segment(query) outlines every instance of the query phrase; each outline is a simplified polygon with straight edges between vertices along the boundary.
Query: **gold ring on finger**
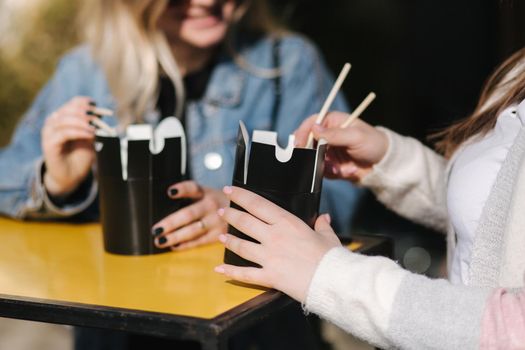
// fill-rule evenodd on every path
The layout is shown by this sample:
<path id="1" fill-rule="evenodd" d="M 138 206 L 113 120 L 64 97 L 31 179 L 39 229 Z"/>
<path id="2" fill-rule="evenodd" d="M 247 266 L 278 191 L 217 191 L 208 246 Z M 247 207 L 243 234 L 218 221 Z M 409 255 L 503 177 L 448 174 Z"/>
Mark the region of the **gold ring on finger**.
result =
<path id="1" fill-rule="evenodd" d="M 206 225 L 203 219 L 199 219 L 198 222 L 201 230 L 206 230 Z"/>

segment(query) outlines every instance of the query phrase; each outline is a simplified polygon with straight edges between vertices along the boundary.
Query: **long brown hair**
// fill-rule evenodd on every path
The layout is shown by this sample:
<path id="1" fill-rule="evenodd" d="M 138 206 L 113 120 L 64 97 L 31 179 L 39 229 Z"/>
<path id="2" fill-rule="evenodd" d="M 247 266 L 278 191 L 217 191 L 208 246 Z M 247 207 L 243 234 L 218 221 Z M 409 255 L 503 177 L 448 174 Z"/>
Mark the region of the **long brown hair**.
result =
<path id="1" fill-rule="evenodd" d="M 457 150 L 458 146 L 470 138 L 475 135 L 484 135 L 494 128 L 499 114 L 506 108 L 525 99 L 525 48 L 522 48 L 511 56 L 496 69 L 486 82 L 483 89 L 478 103 L 473 113 L 468 117 L 453 124 L 444 130 L 431 135 L 431 139 L 438 140 L 435 145 L 437 150 L 442 153 L 448 158 Z"/>

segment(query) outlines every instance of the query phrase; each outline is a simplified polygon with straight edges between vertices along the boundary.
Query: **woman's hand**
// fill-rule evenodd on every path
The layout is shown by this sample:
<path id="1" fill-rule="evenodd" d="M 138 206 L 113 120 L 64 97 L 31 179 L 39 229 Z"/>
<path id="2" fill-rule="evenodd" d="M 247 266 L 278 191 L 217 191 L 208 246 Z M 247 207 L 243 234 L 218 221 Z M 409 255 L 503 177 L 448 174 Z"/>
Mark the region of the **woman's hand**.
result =
<path id="1" fill-rule="evenodd" d="M 79 186 L 89 173 L 95 157 L 93 142 L 95 134 L 95 128 L 89 125 L 90 120 L 96 117 L 87 114 L 92 107 L 91 99 L 87 97 L 75 97 L 51 114 L 46 120 L 42 130 L 42 144 L 43 156 L 46 167 L 46 171 L 44 175 L 44 185 L 49 195 L 57 197 L 64 196 L 72 192 Z"/>
<path id="2" fill-rule="evenodd" d="M 153 226 L 152 232 L 155 237 L 155 243 L 158 247 L 163 248 L 169 247 L 173 250 L 182 250 L 217 241 L 219 234 L 227 230 L 227 224 L 217 215 L 217 209 L 228 205 L 228 199 L 221 191 L 209 188 L 203 188 L 194 181 L 184 181 L 171 186 L 168 190 L 168 194 L 172 199 L 188 198 L 196 200 L 192 204 L 179 210 L 168 216 Z"/>
<path id="3" fill-rule="evenodd" d="M 326 214 L 321 216 L 317 219 L 314 231 L 300 219 L 264 198 L 249 191 L 236 187 L 225 187 L 224 191 L 231 200 L 249 212 L 248 213 L 232 208 L 219 209 L 219 213 L 226 222 L 260 242 L 259 244 L 240 239 L 230 234 L 222 235 L 218 238 L 226 245 L 224 246 L 240 256 L 262 266 L 262 268 L 223 265 L 216 267 L 216 271 L 236 280 L 278 289 L 301 302 L 305 301 L 311 280 L 321 259 L 330 249 L 342 245 L 330 226 L 330 217 Z"/>
<path id="4" fill-rule="evenodd" d="M 304 121 L 295 133 L 297 146 L 305 146 L 310 131 L 312 131 L 315 139 L 318 140 L 322 138 L 326 140 L 328 144 L 325 165 L 325 175 L 329 178 L 340 178 L 358 182 L 371 171 L 373 165 L 379 162 L 387 152 L 388 142 L 386 135 L 382 132 L 359 119 L 355 120 L 351 125 L 345 128 L 340 128 L 348 116 L 348 114 L 340 112 L 330 112 L 324 119 L 322 125 L 315 124 L 315 120 L 317 116 L 313 116 Z"/>

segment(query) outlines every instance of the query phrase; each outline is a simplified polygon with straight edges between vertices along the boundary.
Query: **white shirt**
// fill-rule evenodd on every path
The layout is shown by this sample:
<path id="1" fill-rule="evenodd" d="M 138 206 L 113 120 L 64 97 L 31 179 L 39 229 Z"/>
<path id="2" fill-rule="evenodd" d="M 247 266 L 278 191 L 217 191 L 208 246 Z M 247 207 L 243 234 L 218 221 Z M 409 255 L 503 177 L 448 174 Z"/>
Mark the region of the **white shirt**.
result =
<path id="1" fill-rule="evenodd" d="M 471 253 L 474 237 L 482 211 L 501 167 L 522 126 L 525 125 L 525 121 L 519 118 L 517 112 L 517 106 L 511 106 L 503 111 L 498 117 L 495 128 L 481 138 L 475 137 L 458 151 L 451 169 L 447 191 L 447 206 L 449 217 L 457 238 L 457 244 L 454 253 L 449 277 L 452 283 L 458 283 L 467 284 L 468 282 Z"/>

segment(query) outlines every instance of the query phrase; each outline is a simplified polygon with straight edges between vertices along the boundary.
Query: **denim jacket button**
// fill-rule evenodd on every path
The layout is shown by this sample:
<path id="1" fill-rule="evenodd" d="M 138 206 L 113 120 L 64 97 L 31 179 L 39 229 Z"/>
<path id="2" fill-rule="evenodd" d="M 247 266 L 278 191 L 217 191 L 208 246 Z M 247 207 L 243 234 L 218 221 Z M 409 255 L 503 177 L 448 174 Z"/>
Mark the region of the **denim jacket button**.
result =
<path id="1" fill-rule="evenodd" d="M 204 160 L 204 164 L 207 169 L 212 170 L 216 170 L 220 168 L 222 166 L 223 160 L 221 155 L 215 152 L 210 152 L 205 155 Z"/>

